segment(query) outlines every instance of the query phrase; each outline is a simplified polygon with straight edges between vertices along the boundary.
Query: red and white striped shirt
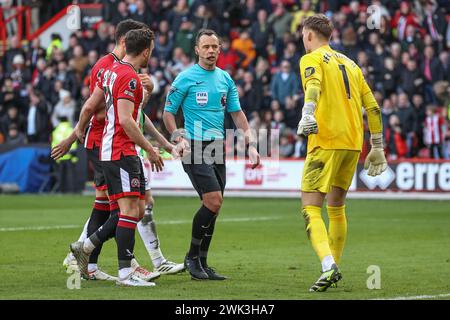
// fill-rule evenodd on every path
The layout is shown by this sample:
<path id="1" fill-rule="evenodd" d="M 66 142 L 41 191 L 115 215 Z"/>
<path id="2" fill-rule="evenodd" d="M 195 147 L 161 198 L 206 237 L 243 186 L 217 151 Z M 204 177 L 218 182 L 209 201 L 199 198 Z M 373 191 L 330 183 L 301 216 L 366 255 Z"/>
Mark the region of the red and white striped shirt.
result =
<path id="1" fill-rule="evenodd" d="M 444 119 L 437 114 L 432 114 L 434 115 L 428 116 L 426 117 L 425 121 L 424 136 L 424 140 L 425 144 L 429 145 L 434 144 L 440 144 L 443 140 L 443 130 L 442 130 L 444 123 Z"/>
<path id="2" fill-rule="evenodd" d="M 109 69 L 105 70 L 103 77 L 103 89 L 105 93 L 106 111 L 105 125 L 103 135 L 100 151 L 100 160 L 105 161 L 120 160 L 121 155 L 127 156 L 134 155 L 138 155 L 140 151 L 140 147 L 135 144 L 128 136 L 119 123 L 118 110 L 118 101 L 121 99 L 126 99 L 134 102 L 133 118 L 139 126 L 139 113 L 141 112 L 144 94 L 142 85 L 135 69 L 131 64 L 117 60 Z"/>
<path id="3" fill-rule="evenodd" d="M 92 149 L 95 147 L 100 147 L 105 123 L 104 114 L 104 110 L 101 110 L 92 116 L 89 124 L 86 131 L 85 143 L 84 145 L 86 149 Z M 102 76 L 105 70 L 110 68 L 114 62 L 119 60 L 113 53 L 109 53 L 98 60 L 93 67 L 91 71 L 90 80 L 90 94 L 92 94 L 96 86 L 103 90 L 102 85 Z"/>

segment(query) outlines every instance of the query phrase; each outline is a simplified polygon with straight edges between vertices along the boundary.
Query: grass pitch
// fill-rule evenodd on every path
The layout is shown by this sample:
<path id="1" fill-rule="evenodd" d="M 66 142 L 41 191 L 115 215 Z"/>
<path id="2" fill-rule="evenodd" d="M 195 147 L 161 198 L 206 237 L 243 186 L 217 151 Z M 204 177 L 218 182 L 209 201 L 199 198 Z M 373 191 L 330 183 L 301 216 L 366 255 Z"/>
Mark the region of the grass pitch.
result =
<path id="1" fill-rule="evenodd" d="M 208 262 L 220 272 L 232 278 L 224 282 L 192 281 L 186 272 L 178 275 L 161 277 L 153 288 L 121 288 L 110 282 L 81 281 L 81 290 L 69 290 L 66 285 L 68 275 L 61 264 L 68 251 L 68 245 L 79 237 L 82 226 L 90 214 L 93 197 L 81 196 L 0 196 L 0 299 L 250 299 L 365 299 L 407 297 L 427 295 L 431 298 L 450 299 L 450 284 L 443 275 L 450 269 L 450 202 L 426 201 L 349 200 L 347 204 L 348 238 L 340 268 L 344 277 L 339 288 L 322 293 L 309 293 L 308 289 L 319 276 L 320 264 L 306 237 L 303 219 L 299 213 L 300 201 L 292 199 L 246 199 L 226 198 L 216 228 Z M 172 261 L 181 262 L 189 246 L 192 216 L 199 206 L 198 198 L 166 198 L 157 196 L 155 210 L 156 221 L 164 255 Z M 117 274 L 116 246 L 114 241 L 109 241 L 103 248 L 98 264 L 108 273 Z M 381 271 L 381 290 L 369 290 L 366 283 L 370 275 L 366 272 L 370 265 L 378 265 Z M 141 264 L 149 268 L 151 264 L 142 242 L 137 233 L 135 254 Z"/>

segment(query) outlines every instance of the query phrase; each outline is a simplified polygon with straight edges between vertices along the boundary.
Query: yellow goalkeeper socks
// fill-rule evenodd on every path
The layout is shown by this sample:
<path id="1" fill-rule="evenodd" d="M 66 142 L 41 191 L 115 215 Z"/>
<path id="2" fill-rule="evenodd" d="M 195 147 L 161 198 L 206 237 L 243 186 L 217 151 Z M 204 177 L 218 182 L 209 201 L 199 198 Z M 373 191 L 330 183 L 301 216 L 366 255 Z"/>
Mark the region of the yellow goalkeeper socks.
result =
<path id="1" fill-rule="evenodd" d="M 332 254 L 337 264 L 339 264 L 341 259 L 346 239 L 347 231 L 347 222 L 345 212 L 345 205 L 340 207 L 333 207 L 327 206 L 328 215 L 329 219 L 329 228 L 328 232 L 329 244 Z"/>
<path id="2" fill-rule="evenodd" d="M 321 214 L 321 208 L 316 206 L 306 206 L 302 208 L 302 213 L 305 220 L 305 225 L 307 234 L 310 241 L 321 262 L 324 261 L 324 257 L 330 256 L 332 261 L 332 254 L 329 245 L 328 236 L 326 228 L 323 220 Z"/>

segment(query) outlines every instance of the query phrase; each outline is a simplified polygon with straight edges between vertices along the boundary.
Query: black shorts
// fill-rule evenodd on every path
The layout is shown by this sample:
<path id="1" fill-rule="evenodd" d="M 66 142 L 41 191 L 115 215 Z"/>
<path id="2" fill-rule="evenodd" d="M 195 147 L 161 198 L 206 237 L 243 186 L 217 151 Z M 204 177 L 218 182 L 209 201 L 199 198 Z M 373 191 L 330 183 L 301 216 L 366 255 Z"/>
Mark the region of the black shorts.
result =
<path id="1" fill-rule="evenodd" d="M 219 191 L 223 194 L 225 188 L 226 182 L 225 148 L 223 141 L 208 142 L 202 142 L 202 147 L 195 150 L 194 144 L 191 140 L 191 154 L 189 157 L 189 161 L 183 160 L 183 166 L 184 170 L 188 175 L 193 186 L 201 198 L 204 193 Z M 211 148 L 211 143 L 219 143 L 215 149 Z M 207 147 L 206 153 L 209 153 L 208 149 L 210 150 L 214 150 L 211 155 L 203 153 Z"/>
<path id="2" fill-rule="evenodd" d="M 103 168 L 102 163 L 99 158 L 99 148 L 97 147 L 92 148 L 94 149 L 86 149 L 87 153 L 88 159 L 92 162 L 94 170 L 94 180 L 95 188 L 98 190 L 107 190 L 106 180 L 103 172 Z"/>
<path id="3" fill-rule="evenodd" d="M 138 156 L 121 156 L 121 160 L 107 161 L 102 161 L 103 169 L 108 188 L 109 200 L 116 200 L 123 197 L 130 196 L 136 196 L 141 199 L 145 199 L 145 180 L 143 168 L 140 160 Z"/>

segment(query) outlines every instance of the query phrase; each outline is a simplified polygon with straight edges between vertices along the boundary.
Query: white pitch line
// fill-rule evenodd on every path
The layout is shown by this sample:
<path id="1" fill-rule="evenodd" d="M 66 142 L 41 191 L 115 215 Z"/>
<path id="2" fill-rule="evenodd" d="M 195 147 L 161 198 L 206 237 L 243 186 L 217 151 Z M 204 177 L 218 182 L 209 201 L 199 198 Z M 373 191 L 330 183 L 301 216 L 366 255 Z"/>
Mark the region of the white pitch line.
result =
<path id="1" fill-rule="evenodd" d="M 450 293 L 445 293 L 447 294 L 429 295 L 410 296 L 397 297 L 389 298 L 382 298 L 370 299 L 373 300 L 411 300 L 430 299 L 441 298 L 450 297 Z"/>
<path id="2" fill-rule="evenodd" d="M 4 228 L 0 228 L 0 232 L 4 232 L 23 231 L 41 231 L 48 230 L 67 229 L 79 228 L 83 226 L 77 225 L 58 225 L 54 226 L 44 226 L 28 227 Z"/>
<path id="3" fill-rule="evenodd" d="M 0 232 L 5 232 L 26 231 L 37 231 L 50 230 L 67 229 L 71 229 L 82 228 L 82 225 L 56 225 L 54 226 L 45 226 L 23 227 L 0 228 Z M 280 219 L 279 217 L 256 217 L 254 218 L 235 218 L 221 219 L 220 222 L 238 222 L 259 221 L 264 221 Z M 165 224 L 171 225 L 174 224 L 185 224 L 192 223 L 192 220 L 170 220 L 166 221 L 158 221 L 157 223 L 158 225 Z"/>

